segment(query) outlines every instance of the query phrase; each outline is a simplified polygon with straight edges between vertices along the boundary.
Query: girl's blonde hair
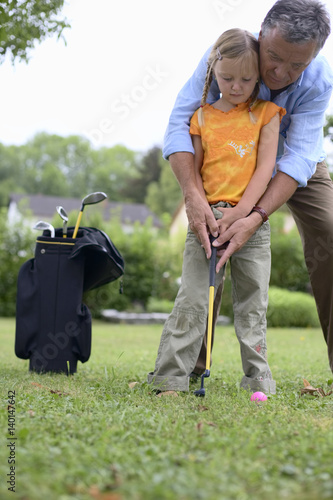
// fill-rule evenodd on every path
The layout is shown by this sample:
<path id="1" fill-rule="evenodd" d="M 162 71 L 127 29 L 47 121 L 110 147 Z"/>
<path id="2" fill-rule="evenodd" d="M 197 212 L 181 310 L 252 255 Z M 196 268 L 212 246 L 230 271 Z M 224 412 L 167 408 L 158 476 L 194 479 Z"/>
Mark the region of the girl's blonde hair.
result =
<path id="1" fill-rule="evenodd" d="M 208 94 L 213 78 L 215 65 L 218 60 L 222 60 L 223 57 L 238 60 L 238 62 L 246 67 L 257 67 L 258 71 L 258 80 L 251 96 L 249 111 L 251 121 L 256 121 L 251 109 L 255 103 L 259 92 L 259 44 L 255 37 L 248 31 L 235 28 L 226 31 L 219 37 L 213 46 L 207 62 L 207 71 L 200 105 L 199 116 L 199 123 L 203 121 L 202 107 L 206 104 Z"/>

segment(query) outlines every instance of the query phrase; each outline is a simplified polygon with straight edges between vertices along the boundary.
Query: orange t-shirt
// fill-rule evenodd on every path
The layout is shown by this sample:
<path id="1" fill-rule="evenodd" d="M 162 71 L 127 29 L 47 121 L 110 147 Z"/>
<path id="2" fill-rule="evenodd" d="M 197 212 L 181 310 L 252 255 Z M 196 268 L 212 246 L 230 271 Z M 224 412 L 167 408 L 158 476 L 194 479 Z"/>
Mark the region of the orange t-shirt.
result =
<path id="1" fill-rule="evenodd" d="M 248 110 L 249 102 L 242 103 L 226 113 L 207 104 L 202 108 L 204 120 L 204 125 L 200 127 L 198 121 L 198 109 L 191 118 L 190 131 L 191 135 L 200 135 L 204 154 L 203 164 L 201 170 L 201 174 L 204 188 L 208 202 L 212 204 L 224 201 L 234 205 L 239 202 L 256 168 L 257 154 L 261 128 L 269 122 L 278 112 L 281 119 L 286 112 L 284 109 L 269 101 L 257 100 L 255 104 L 251 109 L 256 118 L 256 123 L 252 123 Z"/>

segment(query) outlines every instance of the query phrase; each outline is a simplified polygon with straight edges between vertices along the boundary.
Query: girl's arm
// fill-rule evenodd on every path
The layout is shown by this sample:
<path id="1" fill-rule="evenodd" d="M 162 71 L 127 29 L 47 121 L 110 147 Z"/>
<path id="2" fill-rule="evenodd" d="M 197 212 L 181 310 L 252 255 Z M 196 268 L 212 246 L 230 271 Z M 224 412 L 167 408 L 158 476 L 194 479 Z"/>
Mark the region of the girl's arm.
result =
<path id="1" fill-rule="evenodd" d="M 201 170 L 203 163 L 203 158 L 204 154 L 201 140 L 201 136 L 197 135 L 192 135 L 192 141 L 195 153 L 194 156 L 194 167 L 196 183 L 201 196 L 207 201 L 206 195 L 204 190 L 203 185 L 201 174 Z"/>
<path id="2" fill-rule="evenodd" d="M 266 190 L 268 184 L 271 179 L 275 164 L 278 145 L 280 120 L 279 113 L 277 113 L 261 130 L 259 141 L 257 157 L 257 163 L 255 171 L 243 195 L 236 208 L 240 216 L 243 217 L 247 216 Z"/>

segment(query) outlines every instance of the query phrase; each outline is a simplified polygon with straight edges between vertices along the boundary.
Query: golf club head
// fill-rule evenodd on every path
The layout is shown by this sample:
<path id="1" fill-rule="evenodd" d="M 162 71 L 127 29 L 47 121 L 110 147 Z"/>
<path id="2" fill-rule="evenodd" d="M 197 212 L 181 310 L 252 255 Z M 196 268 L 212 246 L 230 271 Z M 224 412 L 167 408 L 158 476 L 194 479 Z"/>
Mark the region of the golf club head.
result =
<path id="1" fill-rule="evenodd" d="M 210 370 L 208 370 L 206 369 L 204 373 L 201 376 L 201 385 L 200 389 L 199 389 L 195 391 L 194 390 L 194 394 L 199 397 L 203 397 L 205 396 L 204 379 L 210 377 Z"/>
<path id="2" fill-rule="evenodd" d="M 82 215 L 85 205 L 89 205 L 98 203 L 104 200 L 108 196 L 103 192 L 96 192 L 88 195 L 82 200 L 81 206 L 78 218 L 74 229 L 73 236 L 74 240 L 77 236 L 78 231 L 81 221 Z"/>
<path id="3" fill-rule="evenodd" d="M 57 206 L 56 209 L 59 215 L 63 221 L 63 236 L 64 238 L 67 237 L 67 230 L 68 216 L 66 210 L 61 206 Z"/>
<path id="4" fill-rule="evenodd" d="M 61 206 L 57 206 L 56 209 L 59 215 L 64 222 L 68 222 L 68 216 L 66 210 Z"/>
<path id="5" fill-rule="evenodd" d="M 100 202 L 107 198 L 107 195 L 103 192 L 95 192 L 86 196 L 82 201 L 82 207 L 84 207 L 86 205 L 95 204 Z"/>
<path id="6" fill-rule="evenodd" d="M 194 390 L 194 395 L 196 395 L 198 397 L 204 397 L 205 395 L 205 388 L 201 387 L 201 388 L 195 391 Z"/>
<path id="7" fill-rule="evenodd" d="M 50 231 L 50 234 L 51 238 L 54 238 L 55 234 L 55 230 L 53 226 L 51 224 L 44 221 L 38 221 L 33 227 L 33 229 L 42 231 L 46 230 Z"/>

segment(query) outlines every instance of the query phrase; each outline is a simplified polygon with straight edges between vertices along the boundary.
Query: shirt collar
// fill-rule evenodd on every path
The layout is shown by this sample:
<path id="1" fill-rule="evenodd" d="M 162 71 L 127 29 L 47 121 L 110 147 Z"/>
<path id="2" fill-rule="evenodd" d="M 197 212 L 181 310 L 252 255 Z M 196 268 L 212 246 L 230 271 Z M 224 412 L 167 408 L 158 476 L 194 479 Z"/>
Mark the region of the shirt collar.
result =
<path id="1" fill-rule="evenodd" d="M 304 73 L 303 71 L 296 81 L 291 84 L 283 91 L 278 95 L 282 95 L 286 93 L 289 94 L 293 92 L 300 86 L 301 86 L 304 75 Z M 262 86 L 265 88 L 270 92 L 270 90 L 262 80 L 261 82 L 261 86 Z"/>

